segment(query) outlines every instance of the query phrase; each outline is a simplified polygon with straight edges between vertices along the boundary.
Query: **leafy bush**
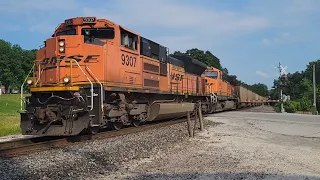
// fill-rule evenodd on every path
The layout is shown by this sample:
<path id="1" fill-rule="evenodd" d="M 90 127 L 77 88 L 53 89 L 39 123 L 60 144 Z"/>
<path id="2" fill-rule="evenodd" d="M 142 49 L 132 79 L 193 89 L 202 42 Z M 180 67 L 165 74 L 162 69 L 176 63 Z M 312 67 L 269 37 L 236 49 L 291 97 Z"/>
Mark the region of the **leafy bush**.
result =
<path id="1" fill-rule="evenodd" d="M 298 110 L 305 112 L 306 112 L 310 111 L 312 107 L 312 103 L 310 99 L 309 100 L 306 96 L 302 96 L 304 97 L 300 100 L 300 109 Z"/>
<path id="2" fill-rule="evenodd" d="M 274 107 L 274 110 L 279 113 L 280 111 L 281 113 L 281 104 L 280 103 L 276 103 Z"/>
<path id="3" fill-rule="evenodd" d="M 285 101 L 283 105 L 285 112 L 290 113 L 296 113 L 294 112 L 299 111 L 300 107 L 300 102 L 294 101 Z M 276 112 L 281 112 L 281 103 L 277 103 L 274 108 Z"/>
<path id="4" fill-rule="evenodd" d="M 296 101 L 288 101 L 283 105 L 285 105 L 284 107 L 286 112 L 291 113 L 296 113 L 294 112 L 299 111 L 300 105 L 300 103 Z"/>

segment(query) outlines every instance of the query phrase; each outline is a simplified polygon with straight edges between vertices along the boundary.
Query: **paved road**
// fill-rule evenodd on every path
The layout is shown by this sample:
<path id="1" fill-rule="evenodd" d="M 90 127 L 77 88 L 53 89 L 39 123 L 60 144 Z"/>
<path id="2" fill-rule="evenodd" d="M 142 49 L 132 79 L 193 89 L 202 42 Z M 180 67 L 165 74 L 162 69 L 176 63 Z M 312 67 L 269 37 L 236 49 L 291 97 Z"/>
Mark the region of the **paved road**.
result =
<path id="1" fill-rule="evenodd" d="M 262 130 L 286 135 L 290 135 L 308 137 L 320 137 L 320 116 L 308 115 L 301 114 L 279 113 L 270 113 L 250 112 L 246 112 L 232 111 L 234 112 L 219 113 L 210 116 L 215 117 L 224 117 L 235 118 L 246 121 L 251 124 Z"/>

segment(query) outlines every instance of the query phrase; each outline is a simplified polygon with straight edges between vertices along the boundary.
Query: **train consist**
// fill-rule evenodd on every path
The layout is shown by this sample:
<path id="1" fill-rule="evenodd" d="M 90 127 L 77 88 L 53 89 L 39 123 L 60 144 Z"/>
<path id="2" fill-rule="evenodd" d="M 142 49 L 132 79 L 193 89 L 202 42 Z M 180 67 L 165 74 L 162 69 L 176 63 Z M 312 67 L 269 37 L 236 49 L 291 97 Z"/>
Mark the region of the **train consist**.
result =
<path id="1" fill-rule="evenodd" d="M 126 28 L 108 20 L 94 17 L 79 17 L 66 20 L 57 27 L 51 38 L 46 39 L 44 46 L 37 53 L 32 72 L 25 81 L 30 89 L 31 95 L 26 97 L 21 117 L 21 126 L 22 134 L 29 135 L 62 136 L 70 136 L 82 133 L 96 133 L 101 129 L 109 127 L 118 130 L 125 126 L 138 126 L 149 121 L 168 118 L 180 117 L 184 115 L 186 111 L 194 111 L 197 104 L 201 104 L 202 113 L 211 113 L 240 108 L 244 106 L 253 106 L 261 103 L 267 99 L 257 95 L 242 87 L 236 87 L 223 80 L 221 71 L 213 67 L 207 67 L 204 63 L 184 55 L 169 55 L 168 48 L 142 36 Z"/>

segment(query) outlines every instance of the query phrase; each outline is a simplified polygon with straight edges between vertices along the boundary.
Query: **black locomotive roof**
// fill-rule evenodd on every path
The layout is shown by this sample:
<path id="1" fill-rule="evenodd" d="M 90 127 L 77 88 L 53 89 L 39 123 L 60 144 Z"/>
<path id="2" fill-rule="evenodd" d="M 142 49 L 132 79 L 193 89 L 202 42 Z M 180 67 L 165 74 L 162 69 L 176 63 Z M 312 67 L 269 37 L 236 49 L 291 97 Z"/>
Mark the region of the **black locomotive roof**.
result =
<path id="1" fill-rule="evenodd" d="M 178 59 L 171 56 L 168 57 L 168 62 L 171 64 L 182 67 L 184 67 L 184 62 Z"/>
<path id="2" fill-rule="evenodd" d="M 201 62 L 200 61 L 184 55 L 173 55 L 173 57 L 178 59 L 182 61 L 183 61 L 185 70 L 186 72 L 191 73 L 196 75 L 201 76 L 202 73 L 207 69 L 207 65 L 205 63 Z"/>

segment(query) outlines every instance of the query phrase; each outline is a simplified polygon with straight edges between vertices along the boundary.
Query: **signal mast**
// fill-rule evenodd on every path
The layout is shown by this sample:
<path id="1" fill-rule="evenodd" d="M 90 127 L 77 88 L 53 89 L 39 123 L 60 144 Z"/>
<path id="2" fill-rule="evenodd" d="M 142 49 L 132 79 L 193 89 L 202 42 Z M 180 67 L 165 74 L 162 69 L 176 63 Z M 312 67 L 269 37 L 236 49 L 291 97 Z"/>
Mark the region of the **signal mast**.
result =
<path id="1" fill-rule="evenodd" d="M 279 76 L 280 82 L 280 97 L 281 109 L 281 113 L 284 113 L 285 111 L 283 105 L 283 90 L 282 90 L 284 85 L 286 84 L 287 78 L 287 73 L 286 71 L 287 67 L 283 67 L 279 61 L 279 66 L 278 66 L 280 74 L 280 78 Z"/>

